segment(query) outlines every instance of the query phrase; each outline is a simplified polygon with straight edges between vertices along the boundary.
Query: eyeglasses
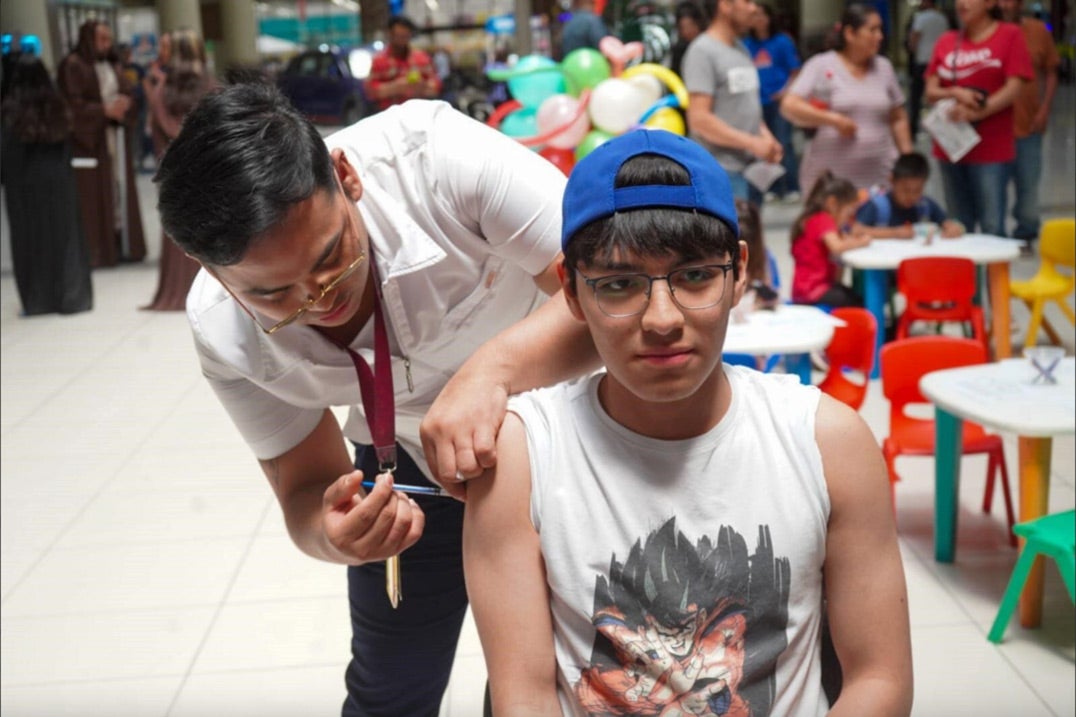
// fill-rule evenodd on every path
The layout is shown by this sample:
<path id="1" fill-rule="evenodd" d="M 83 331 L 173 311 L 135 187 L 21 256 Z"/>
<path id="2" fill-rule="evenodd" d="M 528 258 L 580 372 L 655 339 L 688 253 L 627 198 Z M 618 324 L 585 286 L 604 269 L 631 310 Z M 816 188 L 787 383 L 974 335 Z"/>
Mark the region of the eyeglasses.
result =
<path id="1" fill-rule="evenodd" d="M 266 328 L 259 321 L 254 321 L 265 334 L 271 335 L 296 321 L 300 318 L 314 306 L 321 302 L 328 295 L 347 279 L 356 271 L 366 258 L 366 254 L 363 252 L 338 275 L 322 288 L 318 296 L 309 298 L 298 309 L 288 316 L 270 327 Z"/>
<path id="2" fill-rule="evenodd" d="M 579 272 L 586 284 L 592 288 L 599 308 L 606 315 L 613 318 L 629 317 L 642 313 L 648 305 L 654 281 L 663 280 L 667 282 L 672 299 L 681 309 L 696 310 L 713 307 L 721 301 L 725 289 L 727 272 L 734 268 L 734 262 L 724 264 L 713 264 L 685 267 L 661 276 L 653 276 L 641 273 L 621 274 L 597 278 L 589 278 Z"/>

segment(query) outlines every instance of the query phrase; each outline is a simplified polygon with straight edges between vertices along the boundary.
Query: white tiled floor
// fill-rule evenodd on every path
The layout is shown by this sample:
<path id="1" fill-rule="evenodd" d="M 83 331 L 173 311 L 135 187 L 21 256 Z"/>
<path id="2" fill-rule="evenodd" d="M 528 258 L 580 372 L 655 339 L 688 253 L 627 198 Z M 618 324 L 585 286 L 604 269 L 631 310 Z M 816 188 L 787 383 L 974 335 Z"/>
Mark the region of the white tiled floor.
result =
<path id="1" fill-rule="evenodd" d="M 0 482 L 2 524 L 0 711 L 5 717 L 92 715 L 159 717 L 338 715 L 349 646 L 344 569 L 307 559 L 290 544 L 274 499 L 245 447 L 198 372 L 182 315 L 139 312 L 154 290 L 157 266 L 152 262 L 95 272 L 96 309 L 80 315 L 20 318 L 11 274 L 0 275 L 0 376 L 2 383 Z M 1000 504 L 992 517 L 978 512 L 985 468 L 983 459 L 965 459 L 957 562 L 939 566 L 932 557 L 932 460 L 902 459 L 896 507 L 910 593 L 916 684 L 916 716 L 1073 715 L 1076 710 L 1074 609 L 1053 567 L 1048 569 L 1044 627 L 1028 632 L 1013 624 L 1000 648 L 985 638 L 1016 555 L 1006 542 Z M 1050 213 L 1072 215 L 1074 182 L 1072 87 L 1063 90 L 1059 121 L 1048 142 L 1044 205 Z M 485 669 L 472 625 L 467 623 L 442 716 L 480 716 Z M 1055 441 L 1050 502 L 1053 511 L 1076 506 L 1076 465 L 1072 438 Z M 768 240 L 788 277 L 787 232 L 796 208 L 773 204 L 764 213 Z M 874 384 L 863 413 L 878 435 L 886 433 L 887 404 Z M 159 246 L 151 183 L 141 178 L 142 199 L 153 251 Z M 1016 475 L 1016 444 L 1010 435 L 1005 443 L 1011 474 Z M 1012 267 L 1016 276 L 1030 275 L 1036 263 L 1022 259 Z M 1062 322 L 1070 352 L 1074 343 L 1071 327 Z M 1015 322 L 1026 326 L 1026 314 L 1014 306 Z"/>

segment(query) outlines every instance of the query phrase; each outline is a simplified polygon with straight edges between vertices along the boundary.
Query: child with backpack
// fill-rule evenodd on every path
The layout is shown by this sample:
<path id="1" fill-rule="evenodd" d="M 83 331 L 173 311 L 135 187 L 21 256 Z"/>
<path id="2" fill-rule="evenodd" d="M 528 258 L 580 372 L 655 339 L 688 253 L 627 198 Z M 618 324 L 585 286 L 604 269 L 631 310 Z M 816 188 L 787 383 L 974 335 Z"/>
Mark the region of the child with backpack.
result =
<path id="1" fill-rule="evenodd" d="M 928 161 L 922 154 L 913 152 L 901 155 L 894 165 L 890 179 L 891 188 L 888 192 L 873 194 L 857 211 L 855 219 L 856 228 L 874 238 L 908 239 L 916 237 L 915 224 L 934 224 L 942 238 L 954 238 L 963 235 L 964 227 L 957 221 L 949 219 L 944 209 L 935 201 L 923 193 L 930 171 Z"/>

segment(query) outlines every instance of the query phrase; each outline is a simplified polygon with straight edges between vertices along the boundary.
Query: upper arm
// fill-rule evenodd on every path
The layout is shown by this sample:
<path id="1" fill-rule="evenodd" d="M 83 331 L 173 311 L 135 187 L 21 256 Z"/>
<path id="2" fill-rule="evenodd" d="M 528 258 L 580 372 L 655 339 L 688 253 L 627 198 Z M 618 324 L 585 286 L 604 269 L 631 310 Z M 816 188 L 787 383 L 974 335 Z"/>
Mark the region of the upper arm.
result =
<path id="1" fill-rule="evenodd" d="M 561 227 L 561 205 L 567 177 L 551 163 L 504 134 L 446 106 L 439 111 L 432 131 L 429 157 L 437 176 L 439 200 L 452 221 L 462 224 L 485 239 L 493 253 L 516 264 L 533 275 L 541 274 L 559 256 Z"/>
<path id="2" fill-rule="evenodd" d="M 525 432 L 521 419 L 514 413 L 507 414 L 497 441 L 498 463 L 479 478 L 468 482 L 463 534 L 463 553 L 467 590 L 485 656 L 495 714 L 561 714 L 556 695 L 556 670 L 550 602 L 539 538 L 529 516 L 531 477 Z"/>
<path id="3" fill-rule="evenodd" d="M 824 395 L 817 410 L 816 433 L 831 503 L 824 570 L 828 615 L 834 643 L 844 676 L 843 692 L 832 714 L 907 715 L 911 708 L 912 676 L 907 596 L 886 469 L 875 437 L 855 411 Z"/>
<path id="4" fill-rule="evenodd" d="M 562 287 L 560 276 L 559 268 L 563 260 L 563 255 L 560 252 L 546 267 L 541 273 L 534 277 L 535 282 L 544 293 L 551 296 L 557 293 Z"/>
<path id="5" fill-rule="evenodd" d="M 298 527 L 292 524 L 294 516 L 289 509 L 302 497 L 314 492 L 320 497 L 331 483 L 341 476 L 351 472 L 353 467 L 339 424 L 331 410 L 325 409 L 314 430 L 291 449 L 274 458 L 258 460 L 274 491 L 283 510 L 290 529 Z"/>
<path id="6" fill-rule="evenodd" d="M 693 92 L 689 96 L 689 103 L 687 112 L 689 124 L 698 124 L 701 118 L 716 118 L 713 112 L 713 95 Z"/>

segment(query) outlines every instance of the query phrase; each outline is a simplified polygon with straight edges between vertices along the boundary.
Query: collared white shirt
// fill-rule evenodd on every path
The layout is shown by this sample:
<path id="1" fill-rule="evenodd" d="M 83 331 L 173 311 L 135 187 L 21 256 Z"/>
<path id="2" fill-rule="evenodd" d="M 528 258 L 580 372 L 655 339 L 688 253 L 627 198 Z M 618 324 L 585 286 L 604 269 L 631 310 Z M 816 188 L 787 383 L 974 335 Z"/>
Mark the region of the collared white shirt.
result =
<path id="1" fill-rule="evenodd" d="M 417 429 L 426 411 L 455 370 L 485 341 L 530 313 L 546 298 L 532 279 L 558 257 L 561 225 L 560 206 L 566 177 L 552 165 L 512 139 L 469 118 L 442 102 L 416 100 L 391 108 L 326 138 L 330 149 L 342 147 L 362 179 L 363 193 L 357 205 L 367 231 L 381 283 L 393 361 L 397 438 L 428 475 Z M 347 354 L 311 327 L 295 324 L 267 337 L 215 279 L 202 270 L 188 295 L 187 310 L 203 372 L 258 459 L 269 459 L 287 452 L 311 433 L 328 406 L 351 406 L 343 434 L 359 443 L 371 443 L 354 366 Z M 351 344 L 373 367 L 373 321 L 369 322 Z"/>

